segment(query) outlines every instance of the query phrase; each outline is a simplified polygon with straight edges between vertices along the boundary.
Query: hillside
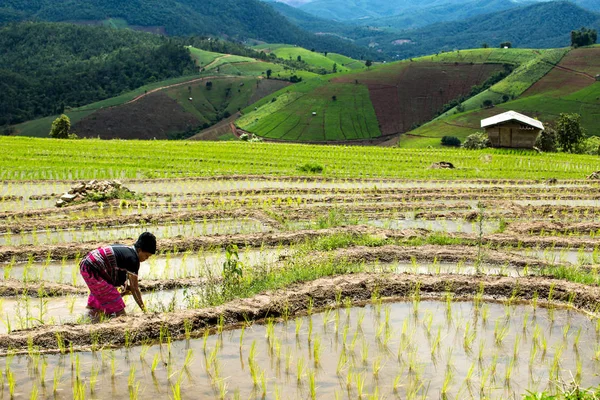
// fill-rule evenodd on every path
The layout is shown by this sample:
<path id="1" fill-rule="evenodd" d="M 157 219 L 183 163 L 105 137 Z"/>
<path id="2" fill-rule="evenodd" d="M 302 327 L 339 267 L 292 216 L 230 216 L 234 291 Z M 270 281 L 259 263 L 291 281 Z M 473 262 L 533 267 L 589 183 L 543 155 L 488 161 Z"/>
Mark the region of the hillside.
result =
<path id="1" fill-rule="evenodd" d="M 509 110 L 514 110 L 539 119 L 545 123 L 551 122 L 557 118 L 560 113 L 572 112 L 582 114 L 582 124 L 590 135 L 600 135 L 600 129 L 597 123 L 600 116 L 600 83 L 593 78 L 600 70 L 600 46 L 575 49 L 570 51 L 562 58 L 548 54 L 549 58 L 546 65 L 551 65 L 552 58 L 559 64 L 545 73 L 539 70 L 538 75 L 544 73 L 539 80 L 530 79 L 532 84 L 527 87 L 522 84 L 520 92 L 511 94 L 509 90 L 520 87 L 514 81 L 512 85 L 502 82 L 465 104 L 466 112 L 459 112 L 455 109 L 443 116 L 410 132 L 400 140 L 400 145 L 406 147 L 439 146 L 441 137 L 448 135 L 463 139 L 470 134 L 480 130 L 480 120 Z M 495 107 L 488 109 L 481 109 L 482 100 L 487 99 L 495 100 Z M 511 100 L 504 102 L 499 98 L 506 94 Z"/>
<path id="2" fill-rule="evenodd" d="M 570 45 L 570 32 L 583 26 L 600 29 L 600 15 L 583 9 L 569 2 L 559 1 L 538 4 L 475 17 L 464 21 L 440 23 L 400 33 L 391 33 L 384 37 L 378 38 L 376 48 L 388 54 L 393 54 L 401 59 L 457 49 L 478 48 L 485 43 L 494 48 L 504 41 L 512 42 L 513 47 L 530 48 L 556 48 Z M 372 44 L 372 39 L 357 40 L 357 43 L 365 45 Z"/>
<path id="3" fill-rule="evenodd" d="M 25 23 L 0 27 L 0 104 L 0 126 L 29 120 L 38 117 L 62 112 L 67 107 L 76 107 L 96 101 L 109 98 L 149 83 L 193 73 L 197 71 L 188 51 L 180 44 L 152 34 L 99 27 L 87 27 L 68 24 L 38 23 Z"/>
<path id="4" fill-rule="evenodd" d="M 362 69 L 366 68 L 363 62 L 335 53 L 320 53 L 299 47 L 292 46 L 284 44 L 263 44 L 252 47 L 258 51 L 263 51 L 268 54 L 274 54 L 279 58 L 286 60 L 301 60 L 309 65 L 318 69 L 323 73 L 346 72 L 353 70 Z"/>
<path id="5" fill-rule="evenodd" d="M 316 48 L 321 51 L 334 51 L 357 57 L 369 51 L 359 48 L 348 42 L 338 38 L 329 36 L 317 36 L 302 30 L 288 21 L 268 5 L 257 0 L 167 0 L 159 2 L 151 0 L 134 0 L 125 2 L 114 0 L 99 2 L 95 0 L 41 0 L 37 1 L 17 0 L 8 0 L 0 10 L 0 23 L 10 21 L 29 20 L 33 19 L 57 22 L 100 23 L 109 19 L 118 19 L 119 25 L 161 30 L 170 35 L 180 36 L 191 35 L 215 35 L 241 39 L 252 38 L 270 42 L 278 42 L 291 43 Z"/>
<path id="6" fill-rule="evenodd" d="M 273 140 L 313 142 L 378 142 L 407 131 L 431 119 L 453 100 L 470 94 L 490 79 L 506 74 L 507 65 L 518 65 L 537 56 L 536 52 L 514 49 L 500 53 L 489 49 L 465 60 L 447 59 L 426 59 L 401 62 L 378 66 L 361 72 L 344 73 L 329 77 L 320 77 L 298 84 L 273 94 L 274 101 L 263 100 L 244 110 L 244 115 L 235 122 L 239 128 Z"/>
<path id="7" fill-rule="evenodd" d="M 290 78 L 299 79 L 310 79 L 318 75 L 310 72 L 291 69 L 284 65 L 267 62 L 247 57 L 212 52 L 192 47 L 187 47 L 201 73 L 146 85 L 133 91 L 99 102 L 64 111 L 71 119 L 73 131 L 81 137 L 92 137 L 132 139 L 180 139 L 190 137 L 200 130 L 211 126 L 277 90 L 289 85 Z M 47 137 L 52 122 L 56 115 L 26 122 L 14 127 L 17 135 Z M 267 79 L 267 70 L 271 70 L 271 79 Z M 225 137 L 231 137 L 231 129 Z"/>
<path id="8" fill-rule="evenodd" d="M 504 6 L 496 1 L 488 1 L 489 5 L 484 2 L 469 0 L 401 0 L 397 1 L 375 0 L 366 1 L 356 0 L 316 0 L 294 5 L 300 9 L 321 18 L 343 21 L 358 20 L 365 20 L 402 15 L 433 15 L 441 10 L 457 13 L 457 17 L 462 18 L 474 15 L 478 8 L 490 7 L 490 11 L 499 10 L 498 5 L 503 8 L 509 6 L 505 2 Z M 574 3 L 589 10 L 600 10 L 600 4 L 594 0 L 573 0 Z M 542 2 L 547 0 L 513 1 L 513 7 L 527 3 Z"/>

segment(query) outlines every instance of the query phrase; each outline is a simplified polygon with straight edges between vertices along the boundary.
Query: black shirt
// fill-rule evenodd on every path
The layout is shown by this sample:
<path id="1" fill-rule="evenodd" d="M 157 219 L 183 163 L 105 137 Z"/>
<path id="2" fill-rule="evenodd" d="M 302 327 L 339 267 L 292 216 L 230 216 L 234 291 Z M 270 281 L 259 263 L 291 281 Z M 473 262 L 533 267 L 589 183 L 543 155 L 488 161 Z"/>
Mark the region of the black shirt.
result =
<path id="1" fill-rule="evenodd" d="M 140 265 L 139 258 L 136 250 L 134 246 L 115 245 L 111 245 L 111 247 L 115 256 L 118 269 L 114 283 L 114 286 L 120 286 L 124 285 L 127 278 L 127 272 L 131 273 L 137 276 Z"/>

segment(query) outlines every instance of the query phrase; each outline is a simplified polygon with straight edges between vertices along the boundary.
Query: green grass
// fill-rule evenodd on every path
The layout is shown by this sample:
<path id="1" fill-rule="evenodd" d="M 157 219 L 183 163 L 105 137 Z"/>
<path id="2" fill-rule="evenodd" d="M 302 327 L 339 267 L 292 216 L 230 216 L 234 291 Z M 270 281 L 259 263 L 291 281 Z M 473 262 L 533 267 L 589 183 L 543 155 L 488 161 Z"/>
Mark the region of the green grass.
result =
<path id="1" fill-rule="evenodd" d="M 207 51 L 189 46 L 188 48 L 193 58 L 196 62 L 198 66 L 204 66 L 209 64 L 219 57 L 223 56 L 223 54 Z"/>
<path id="2" fill-rule="evenodd" d="M 205 71 L 214 71 L 219 67 L 226 64 L 245 63 L 252 62 L 256 62 L 257 60 L 247 57 L 232 55 L 222 55 L 212 63 L 211 63 L 209 68 Z"/>
<path id="3" fill-rule="evenodd" d="M 337 63 L 337 72 L 348 72 L 351 68 L 344 67 L 343 64 L 350 64 L 352 59 L 341 55 L 332 55 L 332 58 L 321 53 L 311 51 L 301 47 L 296 47 L 288 45 L 274 44 L 276 45 L 263 45 L 255 46 L 253 49 L 269 51 L 275 54 L 276 56 L 285 60 L 296 60 L 299 55 L 302 60 L 313 67 L 322 68 L 330 72 L 333 72 L 333 65 Z M 339 63 L 337 60 L 344 61 Z"/>
<path id="4" fill-rule="evenodd" d="M 164 90 L 166 94 L 177 101 L 187 112 L 193 115 L 200 121 L 212 124 L 226 111 L 233 115 L 240 108 L 245 107 L 254 93 L 255 87 L 255 78 L 238 78 L 212 79 L 212 88 L 209 90 L 206 86 L 206 82 L 201 82 L 187 86 L 180 86 Z"/>
<path id="5" fill-rule="evenodd" d="M 266 72 L 269 68 L 272 72 L 271 78 L 278 79 L 288 80 L 292 75 L 296 75 L 304 80 L 313 78 L 318 76 L 317 74 L 302 70 L 293 70 L 278 64 L 257 61 L 253 62 L 245 62 L 221 65 L 220 70 L 221 74 L 244 76 L 261 76 L 266 78 Z"/>
<path id="6" fill-rule="evenodd" d="M 366 139 L 377 137 L 381 135 L 373 107 L 369 99 L 368 89 L 362 85 L 335 83 L 320 85 L 321 79 L 314 82 L 308 82 L 303 85 L 297 85 L 283 92 L 279 92 L 275 102 L 262 102 L 258 109 L 245 115 L 236 122 L 238 126 L 245 130 L 267 138 L 296 141 L 332 141 Z"/>
<path id="7" fill-rule="evenodd" d="M 520 65 L 543 54 L 549 50 L 526 49 L 510 48 L 512 49 L 489 48 L 485 49 L 460 50 L 415 58 L 412 61 L 418 61 L 441 62 L 452 63 L 456 62 L 463 63 L 495 63 Z"/>
<path id="8" fill-rule="evenodd" d="M 230 142 L 130 141 L 111 141 L 108 147 L 107 142 L 95 139 L 65 140 L 16 137 L 0 137 L 0 144 L 4 154 L 0 161 L 0 180 L 53 179 L 92 179 L 199 176 L 247 174 L 265 174 L 285 176 L 305 176 L 296 166 L 314 162 L 323 166 L 322 176 L 339 178 L 348 177 L 389 177 L 411 179 L 451 179 L 470 178 L 535 179 L 542 180 L 551 177 L 559 179 L 581 179 L 598 169 L 598 156 L 566 154 L 540 154 L 530 151 L 489 149 L 480 151 L 470 151 L 459 149 L 408 149 L 369 147 L 327 146 L 291 144 Z M 441 160 L 452 162 L 457 168 L 453 170 L 437 170 L 427 168 L 433 163 Z"/>
<path id="9" fill-rule="evenodd" d="M 334 53 L 328 53 L 326 57 L 332 60 L 339 65 L 343 66 L 351 70 L 358 70 L 366 68 L 366 67 L 363 61 L 356 60 L 346 56 L 340 54 Z"/>

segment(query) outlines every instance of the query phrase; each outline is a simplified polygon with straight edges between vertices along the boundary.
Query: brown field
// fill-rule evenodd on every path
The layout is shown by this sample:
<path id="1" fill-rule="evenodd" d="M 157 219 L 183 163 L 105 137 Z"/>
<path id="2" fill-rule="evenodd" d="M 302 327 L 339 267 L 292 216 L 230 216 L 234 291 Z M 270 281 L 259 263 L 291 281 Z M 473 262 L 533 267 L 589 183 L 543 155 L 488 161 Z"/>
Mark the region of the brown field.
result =
<path id="1" fill-rule="evenodd" d="M 382 135 L 387 135 L 409 131 L 414 126 L 431 120 L 443 106 L 452 100 L 468 94 L 473 86 L 482 83 L 494 73 L 502 69 L 502 65 L 492 64 L 473 64 L 403 63 L 380 68 L 376 70 L 363 72 L 347 77 L 334 78 L 334 82 L 352 83 L 356 80 L 369 88 L 370 97 L 376 113 L 381 129 Z"/>
<path id="2" fill-rule="evenodd" d="M 600 48 L 586 48 L 582 49 L 574 49 L 567 53 L 557 66 L 523 93 L 522 97 L 532 96 L 539 94 L 556 97 L 563 96 L 577 91 L 587 87 L 595 82 L 595 75 L 600 73 Z"/>
<path id="3" fill-rule="evenodd" d="M 195 127 L 200 123 L 194 116 L 188 113 L 174 100 L 165 94 L 158 92 L 146 96 L 134 102 L 115 107 L 101 109 L 73 125 L 73 130 L 81 137 L 99 137 L 103 139 L 112 139 L 116 138 L 125 139 L 168 139 L 167 133 L 184 131 L 190 127 Z"/>

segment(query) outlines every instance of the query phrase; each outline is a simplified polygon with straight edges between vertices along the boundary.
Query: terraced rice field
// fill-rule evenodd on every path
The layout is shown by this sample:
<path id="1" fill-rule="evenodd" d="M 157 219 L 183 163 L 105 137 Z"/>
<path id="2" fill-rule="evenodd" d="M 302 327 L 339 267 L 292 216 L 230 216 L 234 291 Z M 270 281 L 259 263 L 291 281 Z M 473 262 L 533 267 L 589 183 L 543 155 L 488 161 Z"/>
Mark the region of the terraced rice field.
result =
<path id="1" fill-rule="evenodd" d="M 53 200 L 76 180 L 6 181 L 1 186 L 0 217 L 0 397 L 9 398 L 327 398 L 519 398 L 527 391 L 556 393 L 563 383 L 591 387 L 600 385 L 600 275 L 600 185 L 592 181 L 568 179 L 547 182 L 543 180 L 346 178 L 241 175 L 231 176 L 123 180 L 123 184 L 141 195 L 140 200 L 89 203 L 60 209 L 52 207 Z M 128 316 L 92 324 L 85 310 L 87 290 L 78 273 L 78 260 L 90 249 L 116 241 L 130 243 L 145 230 L 157 233 L 159 253 L 141 266 L 140 281 L 148 312 L 141 313 L 132 299 L 126 299 Z M 243 271 L 240 277 L 223 274 L 226 246 L 239 247 L 230 257 Z"/>

